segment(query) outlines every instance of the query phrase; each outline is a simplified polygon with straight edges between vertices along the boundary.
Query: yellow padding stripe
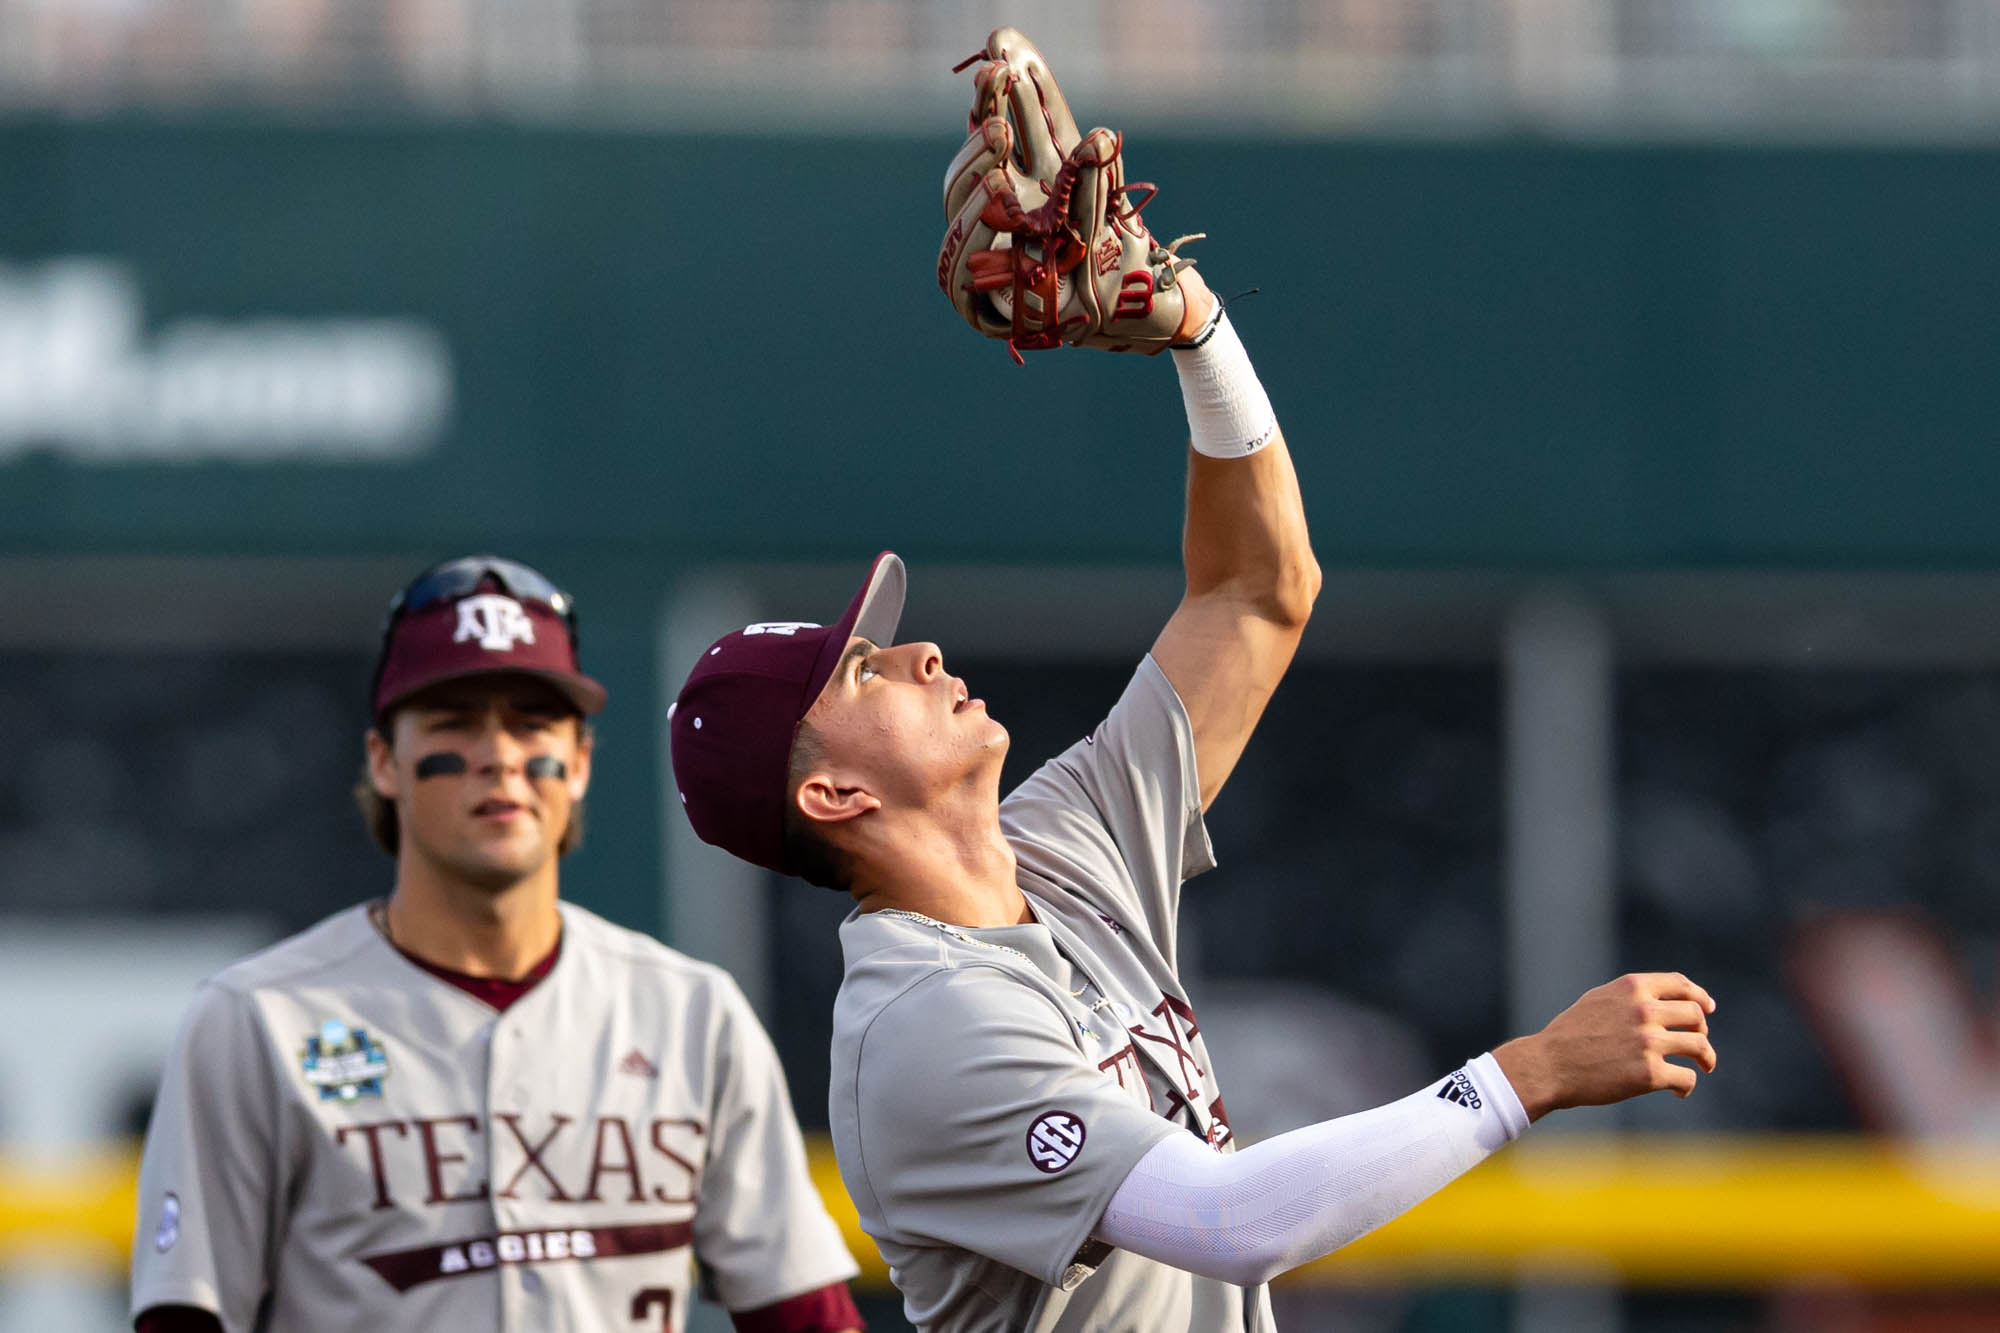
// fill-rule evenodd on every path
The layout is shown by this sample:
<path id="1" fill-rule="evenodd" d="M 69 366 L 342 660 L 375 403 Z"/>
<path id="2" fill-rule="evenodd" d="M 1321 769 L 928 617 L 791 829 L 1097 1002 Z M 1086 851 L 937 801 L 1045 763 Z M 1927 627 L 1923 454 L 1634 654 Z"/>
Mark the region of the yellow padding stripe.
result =
<path id="1" fill-rule="evenodd" d="M 1527 1274 L 1665 1287 L 1757 1286 L 1807 1276 L 1839 1276 L 1876 1287 L 1994 1284 L 2000 1275 L 2000 1147 L 1914 1147 L 1855 1138 L 1548 1137 L 1517 1144 L 1405 1216 L 1291 1279 L 1328 1285 L 1404 1279 L 1449 1282 L 1505 1281 Z M 60 1164 L 0 1157 L 0 1264 L 57 1258 L 118 1268 L 128 1254 L 134 1227 L 136 1152 L 110 1149 Z M 886 1282 L 886 1271 L 843 1189 L 829 1143 L 822 1137 L 808 1141 L 812 1175 L 874 1287 Z"/>
<path id="2" fill-rule="evenodd" d="M 1779 1280 L 1837 1275 L 1878 1288 L 2000 1283 L 2000 1146 L 1919 1149 L 1859 1138 L 1671 1137 L 1591 1138 L 1550 1136 L 1513 1146 L 1401 1218 L 1284 1280 L 1320 1285 L 1397 1281 L 1508 1282 L 1524 1275 L 1659 1287 L 1759 1287 Z M 814 1178 L 870 1281 L 886 1281 L 886 1270 L 842 1188 L 829 1144 L 811 1143 Z"/>
<path id="3" fill-rule="evenodd" d="M 2000 1277 L 2000 1147 L 1925 1148 L 1851 1138 L 1735 1138 L 1663 1137 L 1579 1140 L 1553 1138 L 1517 1144 L 1397 1221 L 1304 1271 L 1307 1279 L 1394 1278 L 1500 1279 L 1531 1273 L 1585 1279 L 1613 1276 L 1629 1285 L 1661 1287 L 1762 1286 L 1778 1280 L 1835 1275 L 1878 1288 L 1991 1284 Z"/>
<path id="4" fill-rule="evenodd" d="M 0 1156 L 0 1262 L 12 1265 L 46 1259 L 104 1263 L 108 1267 L 124 1266 L 131 1246 L 137 1197 L 138 1154 L 135 1150 L 104 1149 L 59 1159 L 26 1160 L 18 1156 Z"/>

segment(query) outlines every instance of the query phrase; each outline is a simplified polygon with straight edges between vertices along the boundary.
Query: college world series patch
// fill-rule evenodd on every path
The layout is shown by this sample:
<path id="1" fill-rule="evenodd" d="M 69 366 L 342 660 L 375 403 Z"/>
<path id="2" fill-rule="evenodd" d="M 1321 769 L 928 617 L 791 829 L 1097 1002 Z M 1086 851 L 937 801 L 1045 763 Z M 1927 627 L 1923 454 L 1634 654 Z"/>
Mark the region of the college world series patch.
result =
<path id="1" fill-rule="evenodd" d="M 364 1096 L 379 1097 L 382 1093 L 381 1081 L 390 1071 L 382 1044 L 371 1039 L 365 1027 L 350 1028 L 336 1020 L 327 1020 L 317 1035 L 307 1037 L 301 1055 L 302 1070 L 307 1083 L 316 1088 L 322 1101 L 338 1100 L 352 1102 Z"/>

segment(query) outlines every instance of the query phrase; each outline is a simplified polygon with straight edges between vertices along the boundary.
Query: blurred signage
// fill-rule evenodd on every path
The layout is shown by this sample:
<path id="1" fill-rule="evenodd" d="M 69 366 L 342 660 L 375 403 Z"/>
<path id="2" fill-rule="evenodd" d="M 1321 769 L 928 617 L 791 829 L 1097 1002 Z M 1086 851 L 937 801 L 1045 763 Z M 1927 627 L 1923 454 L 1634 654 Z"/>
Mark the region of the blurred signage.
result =
<path id="1" fill-rule="evenodd" d="M 0 466 L 37 452 L 86 464 L 206 462 L 406 463 L 433 450 L 450 420 L 453 404 L 452 362 L 446 340 L 432 324 L 413 318 L 287 317 L 177 318 L 147 331 L 136 274 L 128 264 L 96 257 L 64 257 L 28 266 L 0 265 Z"/>

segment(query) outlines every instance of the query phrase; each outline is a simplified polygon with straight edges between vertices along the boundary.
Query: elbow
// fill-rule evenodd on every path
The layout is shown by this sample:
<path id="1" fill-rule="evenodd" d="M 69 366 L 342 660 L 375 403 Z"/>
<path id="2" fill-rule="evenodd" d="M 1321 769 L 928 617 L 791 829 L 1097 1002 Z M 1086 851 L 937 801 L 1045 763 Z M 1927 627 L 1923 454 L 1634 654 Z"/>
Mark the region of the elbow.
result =
<path id="1" fill-rule="evenodd" d="M 1242 1287 L 1262 1285 L 1271 1281 L 1305 1261 L 1308 1256 L 1282 1251 L 1274 1240 L 1237 1252 L 1216 1255 L 1200 1276 Z"/>
<path id="2" fill-rule="evenodd" d="M 1287 1266 L 1263 1256 L 1246 1255 L 1216 1264 L 1217 1271 L 1202 1275 L 1237 1287 L 1254 1287 L 1270 1282 L 1287 1270 Z"/>
<path id="3" fill-rule="evenodd" d="M 1280 563 L 1271 579 L 1261 608 L 1264 618 L 1276 625 L 1297 632 L 1304 631 L 1322 585 L 1322 573 L 1316 560 L 1308 549 Z"/>
<path id="4" fill-rule="evenodd" d="M 1190 579 L 1187 597 L 1191 600 L 1213 600 L 1218 604 L 1226 603 L 1232 611 L 1289 634 L 1294 641 L 1304 631 L 1322 583 L 1321 570 L 1309 551 L 1294 557 L 1287 557 L 1249 573 L 1203 585 Z"/>

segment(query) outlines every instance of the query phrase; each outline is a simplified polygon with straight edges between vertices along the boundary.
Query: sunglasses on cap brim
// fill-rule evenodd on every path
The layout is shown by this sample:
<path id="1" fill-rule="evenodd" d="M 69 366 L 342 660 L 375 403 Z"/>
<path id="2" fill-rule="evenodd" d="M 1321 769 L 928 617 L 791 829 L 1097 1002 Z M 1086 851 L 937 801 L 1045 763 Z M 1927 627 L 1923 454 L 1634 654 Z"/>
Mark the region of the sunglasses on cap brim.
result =
<path id="1" fill-rule="evenodd" d="M 515 561 L 489 555 L 455 559 L 427 570 L 392 597 L 383 626 L 385 642 L 400 617 L 469 596 L 490 579 L 515 599 L 538 602 L 557 614 L 565 626 L 573 651 L 580 652 L 580 637 L 574 598 L 539 572 Z"/>

